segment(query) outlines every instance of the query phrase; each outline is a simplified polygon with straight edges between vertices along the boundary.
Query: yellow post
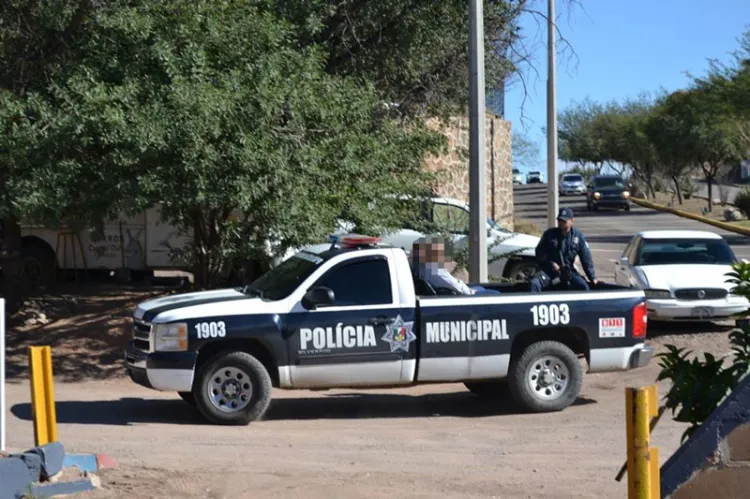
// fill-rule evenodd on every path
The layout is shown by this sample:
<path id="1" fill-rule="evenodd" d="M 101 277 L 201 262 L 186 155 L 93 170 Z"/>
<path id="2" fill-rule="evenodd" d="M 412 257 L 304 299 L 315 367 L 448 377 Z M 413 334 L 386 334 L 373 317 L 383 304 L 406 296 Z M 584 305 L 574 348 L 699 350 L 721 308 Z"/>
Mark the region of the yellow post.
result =
<path id="1" fill-rule="evenodd" d="M 626 388 L 626 424 L 628 487 L 628 499 L 652 499 L 660 497 L 659 456 L 658 449 L 650 448 L 650 418 L 658 415 L 658 403 L 655 385 L 644 388 Z"/>
<path id="2" fill-rule="evenodd" d="M 57 441 L 56 415 L 53 386 L 53 376 L 51 350 L 50 346 L 29 347 L 30 382 L 35 440 L 35 446 L 41 446 L 51 442 Z"/>

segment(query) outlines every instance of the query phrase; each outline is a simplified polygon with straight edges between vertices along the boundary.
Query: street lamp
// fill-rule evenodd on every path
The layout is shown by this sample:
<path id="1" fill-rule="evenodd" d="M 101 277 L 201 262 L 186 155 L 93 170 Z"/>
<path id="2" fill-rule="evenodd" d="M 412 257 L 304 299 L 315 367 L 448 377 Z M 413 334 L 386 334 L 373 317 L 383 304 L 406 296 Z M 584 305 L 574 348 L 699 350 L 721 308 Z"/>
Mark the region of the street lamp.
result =
<path id="1" fill-rule="evenodd" d="M 547 150 L 548 220 L 548 227 L 555 227 L 557 214 L 559 206 L 557 168 L 557 127 L 556 104 L 556 79 L 555 56 L 554 0 L 548 0 L 548 70 L 547 93 Z"/>

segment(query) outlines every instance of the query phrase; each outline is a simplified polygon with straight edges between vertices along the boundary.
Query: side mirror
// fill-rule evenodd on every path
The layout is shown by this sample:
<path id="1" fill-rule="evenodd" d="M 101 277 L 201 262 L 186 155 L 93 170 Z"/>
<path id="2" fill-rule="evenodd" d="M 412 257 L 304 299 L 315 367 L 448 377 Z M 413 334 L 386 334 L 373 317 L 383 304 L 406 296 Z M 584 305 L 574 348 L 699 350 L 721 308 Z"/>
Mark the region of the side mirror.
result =
<path id="1" fill-rule="evenodd" d="M 332 305 L 335 301 L 334 291 L 329 288 L 321 286 L 322 287 L 316 287 L 308 291 L 302 298 L 301 303 L 304 308 L 308 310 L 313 310 L 319 306 Z"/>
<path id="2" fill-rule="evenodd" d="M 628 265 L 629 263 L 628 257 L 627 257 L 624 256 L 620 258 L 620 263 L 624 265 Z"/>

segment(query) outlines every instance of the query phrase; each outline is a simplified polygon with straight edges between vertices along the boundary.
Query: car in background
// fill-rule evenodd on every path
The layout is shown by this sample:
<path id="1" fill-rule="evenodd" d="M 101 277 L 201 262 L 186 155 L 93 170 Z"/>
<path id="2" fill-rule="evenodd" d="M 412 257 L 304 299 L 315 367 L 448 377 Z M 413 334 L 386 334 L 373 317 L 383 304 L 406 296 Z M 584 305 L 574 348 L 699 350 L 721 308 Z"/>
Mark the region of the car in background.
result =
<path id="1" fill-rule="evenodd" d="M 629 210 L 631 209 L 630 193 L 628 189 L 628 184 L 622 177 L 615 175 L 597 175 L 592 178 L 586 190 L 586 202 L 588 211 L 597 211 L 600 207 Z"/>
<path id="2" fill-rule="evenodd" d="M 513 168 L 512 173 L 512 183 L 515 184 L 523 184 L 523 178 L 521 173 L 519 169 L 515 168 Z"/>
<path id="3" fill-rule="evenodd" d="M 647 300 L 648 317 L 655 320 L 672 321 L 699 321 L 722 320 L 746 311 L 750 306 L 746 298 L 732 294 L 733 284 L 727 282 L 732 263 L 738 260 L 729 244 L 719 235 L 708 231 L 686 230 L 657 230 L 640 232 L 634 236 L 624 250 L 620 258 L 614 262 L 614 276 L 616 284 L 644 289 Z"/>
<path id="4" fill-rule="evenodd" d="M 505 278 L 527 282 L 538 269 L 535 256 L 535 249 L 541 239 L 537 236 L 509 231 L 488 217 L 487 222 L 487 246 L 490 256 L 488 262 L 488 276 L 497 279 Z M 441 197 L 433 197 L 422 201 L 422 215 L 428 222 L 435 223 L 447 228 L 451 236 L 451 243 L 454 253 L 467 248 L 469 243 L 470 213 L 468 205 L 460 200 Z M 410 255 L 413 243 L 418 239 L 427 235 L 409 226 L 394 231 L 378 235 L 383 243 L 401 248 Z M 350 222 L 338 220 L 335 235 L 356 232 L 356 227 Z M 275 266 L 289 258 L 300 249 L 290 249 L 281 259 L 276 261 Z M 326 244 L 303 247 L 315 252 Z"/>
<path id="5" fill-rule="evenodd" d="M 586 195 L 586 188 L 584 179 L 582 175 L 575 173 L 566 173 L 561 176 L 559 184 L 559 193 L 561 196 L 570 195 Z"/>
<path id="6" fill-rule="evenodd" d="M 526 183 L 528 184 L 539 183 L 543 183 L 542 174 L 540 171 L 531 171 L 527 173 L 526 179 Z"/>

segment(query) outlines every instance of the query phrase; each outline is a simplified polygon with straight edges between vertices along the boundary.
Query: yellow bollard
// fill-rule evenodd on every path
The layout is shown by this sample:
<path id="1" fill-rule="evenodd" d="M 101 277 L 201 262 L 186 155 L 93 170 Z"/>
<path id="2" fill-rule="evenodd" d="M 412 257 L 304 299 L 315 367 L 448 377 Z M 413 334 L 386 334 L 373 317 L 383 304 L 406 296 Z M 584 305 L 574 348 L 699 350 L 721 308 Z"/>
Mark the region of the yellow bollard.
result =
<path id="1" fill-rule="evenodd" d="M 626 428 L 627 450 L 628 494 L 629 499 L 652 499 L 660 497 L 659 457 L 658 449 L 650 448 L 650 418 L 658 416 L 658 404 L 656 390 L 656 385 L 643 388 L 626 388 Z"/>
<path id="2" fill-rule="evenodd" d="M 53 387 L 53 376 L 51 350 L 50 346 L 29 347 L 30 382 L 35 440 L 35 445 L 38 447 L 57 440 L 56 414 Z"/>

